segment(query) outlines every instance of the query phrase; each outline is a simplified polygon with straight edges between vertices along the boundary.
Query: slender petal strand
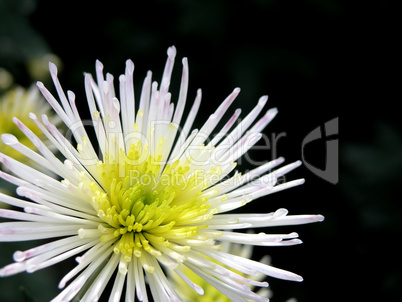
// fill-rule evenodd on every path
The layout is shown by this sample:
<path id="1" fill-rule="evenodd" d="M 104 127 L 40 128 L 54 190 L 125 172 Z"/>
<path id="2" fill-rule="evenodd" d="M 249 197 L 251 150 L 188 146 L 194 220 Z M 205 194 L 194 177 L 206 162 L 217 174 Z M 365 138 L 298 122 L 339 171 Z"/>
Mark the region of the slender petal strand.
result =
<path id="1" fill-rule="evenodd" d="M 41 161 L 40 156 L 36 154 L 37 150 L 29 138 L 25 136 L 13 121 L 15 119 L 21 120 L 30 130 L 33 135 L 37 135 L 41 142 L 53 151 L 60 149 L 52 143 L 49 143 L 47 135 L 42 130 L 38 128 L 34 119 L 30 118 L 29 113 L 34 110 L 38 115 L 48 114 L 50 119 L 55 125 L 60 126 L 61 120 L 60 116 L 55 114 L 51 111 L 51 107 L 40 94 L 39 88 L 33 85 L 28 90 L 21 87 L 17 87 L 0 96 L 0 134 L 9 133 L 4 137 L 5 143 L 0 143 L 0 152 L 9 155 L 18 160 L 25 163 L 29 163 L 37 168 L 41 167 L 41 164 L 37 164 L 37 160 Z M 59 85 L 56 74 L 54 74 L 55 65 L 51 64 L 51 72 L 56 81 L 56 88 L 58 89 Z M 71 112 L 67 109 L 69 117 L 74 118 Z M 64 104 L 66 101 L 66 97 L 60 99 Z M 17 144 L 12 148 L 10 144 Z"/>
<path id="2" fill-rule="evenodd" d="M 19 117 L 12 120 L 26 138 L 12 134 L 1 134 L 3 143 L 31 161 L 29 165 L 18 158 L 0 153 L 0 162 L 7 172 L 0 171 L 0 177 L 16 186 L 17 197 L 1 193 L 0 201 L 16 208 L 0 209 L 0 217 L 8 221 L 0 223 L 0 241 L 9 242 L 47 239 L 47 242 L 27 250 L 14 252 L 15 262 L 0 269 L 0 277 L 43 269 L 71 257 L 76 257 L 77 265 L 68 272 L 59 284 L 61 291 L 52 301 L 98 301 L 102 296 L 109 295 L 109 301 L 147 301 L 152 299 L 156 301 L 181 301 L 183 286 L 197 295 L 204 295 L 210 285 L 232 301 L 268 301 L 267 290 L 253 291 L 257 287 L 267 288 L 266 276 L 295 281 L 303 280 L 299 275 L 268 265 L 264 259 L 259 262 L 250 259 L 252 246 L 287 246 L 301 243 L 297 233 L 274 234 L 242 232 L 243 229 L 302 224 L 324 220 L 322 215 L 288 215 L 288 210 L 282 209 L 267 213 L 232 214 L 228 213 L 258 198 L 305 183 L 302 178 L 278 184 L 278 180 L 302 164 L 298 161 L 278 168 L 285 160 L 280 156 L 242 175 L 236 168 L 236 161 L 257 144 L 264 128 L 277 114 L 276 108 L 265 111 L 268 96 L 261 97 L 251 112 L 241 119 L 241 109 L 231 111 L 231 106 L 240 92 L 239 87 L 232 91 L 200 129 L 191 129 L 201 103 L 200 88 L 193 103 L 188 104 L 189 69 L 187 59 L 182 59 L 181 85 L 177 96 L 172 95 L 169 90 L 177 49 L 171 46 L 160 84 L 152 79 L 152 73 L 148 72 L 141 89 L 134 89 L 134 63 L 127 59 L 124 73 L 119 76 L 116 88 L 112 74 L 104 74 L 104 65 L 96 60 L 94 77 L 86 72 L 84 79 L 85 94 L 90 114 L 89 120 L 82 120 L 75 104 L 81 104 L 71 91 L 64 91 L 57 76 L 57 66 L 50 63 L 50 72 L 57 94 L 57 99 L 43 83 L 38 82 L 39 89 L 58 117 L 49 119 L 46 112 L 30 113 L 31 124 Z M 88 122 L 94 127 L 95 139 L 91 140 L 87 134 Z M 70 129 L 67 137 L 59 130 L 61 120 Z M 241 247 L 241 254 L 223 248 L 232 245 Z M 185 117 L 186 105 L 190 109 Z M 170 278 L 174 271 L 175 281 Z M 140 91 L 139 97 L 133 96 Z"/>

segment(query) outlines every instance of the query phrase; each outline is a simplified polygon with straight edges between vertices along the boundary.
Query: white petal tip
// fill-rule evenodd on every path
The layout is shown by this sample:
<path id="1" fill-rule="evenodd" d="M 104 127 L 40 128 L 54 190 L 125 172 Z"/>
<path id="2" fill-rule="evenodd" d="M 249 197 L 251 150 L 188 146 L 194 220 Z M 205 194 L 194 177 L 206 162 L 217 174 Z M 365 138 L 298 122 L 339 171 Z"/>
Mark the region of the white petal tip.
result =
<path id="1" fill-rule="evenodd" d="M 75 96 L 74 92 L 73 92 L 69 90 L 68 89 L 67 94 L 70 100 L 75 100 Z"/>
<path id="2" fill-rule="evenodd" d="M 66 284 L 65 282 L 62 283 L 61 281 L 58 286 L 59 289 L 64 289 L 64 288 Z"/>
<path id="3" fill-rule="evenodd" d="M 302 161 L 300 160 L 294 162 L 294 166 L 295 168 L 301 166 L 302 165 Z"/>
<path id="4" fill-rule="evenodd" d="M 35 209 L 31 207 L 25 207 L 24 209 L 24 213 L 25 212 L 30 214 L 35 213 Z"/>
<path id="5" fill-rule="evenodd" d="M 32 273 L 36 271 L 37 270 L 37 266 L 35 265 L 29 265 L 26 270 L 27 273 Z"/>
<path id="6" fill-rule="evenodd" d="M 317 222 L 321 222 L 325 220 L 325 217 L 322 215 L 315 215 L 314 220 Z"/>
<path id="7" fill-rule="evenodd" d="M 278 109 L 275 107 L 270 109 L 269 109 L 267 113 L 268 115 L 268 113 L 274 115 L 276 115 L 278 113 Z"/>
<path id="8" fill-rule="evenodd" d="M 16 192 L 19 196 L 25 196 L 27 193 L 26 188 L 21 186 L 19 187 L 17 187 Z"/>
<path id="9" fill-rule="evenodd" d="M 200 295 L 204 295 L 204 291 L 203 288 L 197 285 L 195 285 L 193 289 Z"/>
<path id="10" fill-rule="evenodd" d="M 292 281 L 301 282 L 303 281 L 303 277 L 299 276 L 300 275 L 295 275 L 294 279 L 290 280 Z"/>
<path id="11" fill-rule="evenodd" d="M 56 76 L 57 76 L 57 71 L 58 73 L 57 67 L 54 63 L 50 62 L 49 63 L 49 68 L 51 75 Z"/>
<path id="12" fill-rule="evenodd" d="M 96 60 L 96 69 L 100 71 L 104 70 L 103 69 L 103 64 L 98 60 Z"/>
<path id="13" fill-rule="evenodd" d="M 291 272 L 286 271 L 286 274 L 278 278 L 281 279 L 290 281 L 301 282 L 303 281 L 303 278 L 301 276 Z"/>
<path id="14" fill-rule="evenodd" d="M 15 253 L 14 251 L 13 257 L 14 261 L 19 262 L 23 261 L 24 259 L 25 261 L 26 255 L 24 252 L 20 251 L 16 251 Z"/>
<path id="15" fill-rule="evenodd" d="M 267 95 L 260 97 L 260 98 L 258 102 L 258 103 L 261 107 L 265 105 L 268 100 L 268 96 Z"/>
<path id="16" fill-rule="evenodd" d="M 21 126 L 22 124 L 22 123 L 17 117 L 13 117 L 12 120 L 17 126 Z"/>
<path id="17" fill-rule="evenodd" d="M 6 133 L 7 134 L 2 134 L 1 137 L 1 141 L 2 139 L 3 143 L 10 146 L 11 145 L 17 144 L 19 142 L 17 138 L 14 135 Z"/>
<path id="18" fill-rule="evenodd" d="M 36 120 L 37 118 L 36 114 L 32 112 L 31 111 L 28 115 L 31 119 Z"/>
<path id="19" fill-rule="evenodd" d="M 281 209 L 276 210 L 273 216 L 275 217 L 279 217 L 286 216 L 288 214 L 288 210 L 284 208 L 279 208 Z"/>
<path id="20" fill-rule="evenodd" d="M 49 120 L 46 114 L 42 114 L 42 116 L 41 117 L 43 122 L 48 126 L 49 124 Z"/>
<path id="21" fill-rule="evenodd" d="M 131 74 L 134 72 L 134 64 L 132 60 L 130 59 L 129 58 L 126 62 L 126 67 L 128 72 Z"/>
<path id="22" fill-rule="evenodd" d="M 167 53 L 170 59 L 171 58 L 173 59 L 176 55 L 177 52 L 175 46 L 172 46 L 168 48 Z"/>
<path id="23" fill-rule="evenodd" d="M 88 73 L 84 72 L 84 77 L 85 81 L 90 81 L 91 77 L 92 77 L 90 73 Z"/>
<path id="24" fill-rule="evenodd" d="M 106 75 L 106 81 L 109 82 L 113 82 L 114 78 L 114 76 L 112 74 L 108 73 Z"/>
<path id="25" fill-rule="evenodd" d="M 276 162 L 279 164 L 285 162 L 285 158 L 284 157 L 280 157 L 276 159 Z"/>

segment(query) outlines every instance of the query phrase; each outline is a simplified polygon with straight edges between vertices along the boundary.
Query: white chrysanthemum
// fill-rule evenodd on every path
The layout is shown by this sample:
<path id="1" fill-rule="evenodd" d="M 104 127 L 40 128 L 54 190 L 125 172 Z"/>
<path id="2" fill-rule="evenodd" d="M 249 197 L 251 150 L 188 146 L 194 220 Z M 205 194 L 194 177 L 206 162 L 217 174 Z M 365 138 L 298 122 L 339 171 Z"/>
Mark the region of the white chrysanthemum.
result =
<path id="1" fill-rule="evenodd" d="M 211 142 L 208 138 L 220 121 L 240 90 L 236 88 L 210 117 L 200 130 L 190 130 L 201 101 L 200 89 L 184 124 L 182 118 L 187 95 L 188 79 L 187 59 L 183 59 L 182 81 L 175 110 L 168 91 L 176 50 L 171 46 L 160 86 L 151 80 L 151 71 L 145 78 L 139 102 L 139 110 L 135 108 L 133 80 L 134 65 L 131 60 L 127 61 L 125 74 L 119 77 L 119 100 L 116 96 L 112 76 L 108 74 L 104 77 L 102 63 L 96 62 L 96 82 L 90 74 L 85 74 L 85 89 L 94 129 L 97 139 L 96 146 L 92 145 L 76 106 L 74 94 L 70 91 L 65 95 L 58 80 L 56 66 L 50 63 L 50 70 L 61 104 L 61 106 L 42 83 L 38 83 L 39 89 L 70 130 L 77 146 L 59 132 L 44 114 L 41 123 L 35 114 L 31 114 L 32 119 L 66 159 L 62 163 L 19 119 L 13 119 L 17 125 L 39 150 L 40 154 L 27 149 L 14 136 L 6 134 L 1 137 L 3 141 L 61 177 L 59 181 L 0 153 L 0 161 L 17 176 L 1 172 L 1 177 L 18 186 L 17 193 L 30 201 L 0 194 L 0 200 L 13 206 L 22 208 L 24 212 L 0 209 L 0 217 L 21 221 L 0 223 L 0 242 L 56 238 L 50 242 L 25 251 L 16 251 L 13 258 L 17 262 L 0 269 L 0 276 L 8 276 L 24 271 L 33 272 L 77 255 L 78 264 L 59 283 L 64 290 L 52 301 L 69 301 L 79 294 L 83 301 L 97 301 L 116 270 L 110 301 L 120 301 L 125 283 L 125 299 L 147 301 L 147 283 L 155 301 L 180 301 L 163 270 L 174 270 L 193 289 L 202 294 L 202 289 L 186 277 L 181 268 L 186 267 L 215 287 L 233 301 L 268 301 L 251 291 L 249 287 L 254 281 L 232 272 L 226 266 L 246 275 L 262 274 L 288 280 L 301 281 L 301 276 L 265 264 L 224 252 L 215 240 L 261 246 L 281 246 L 301 243 L 296 233 L 278 235 L 241 233 L 230 230 L 307 223 L 324 220 L 321 215 L 305 215 L 289 216 L 284 208 L 268 214 L 226 214 L 255 199 L 303 183 L 303 179 L 277 185 L 275 180 L 301 164 L 297 162 L 269 172 L 284 161 L 280 157 L 243 175 L 234 171 L 235 161 L 257 142 L 263 129 L 277 113 L 276 109 L 270 109 L 255 123 L 268 98 L 262 96 L 256 107 L 230 132 L 241 111 L 237 110 Z M 100 157 L 94 150 L 100 148 Z"/>

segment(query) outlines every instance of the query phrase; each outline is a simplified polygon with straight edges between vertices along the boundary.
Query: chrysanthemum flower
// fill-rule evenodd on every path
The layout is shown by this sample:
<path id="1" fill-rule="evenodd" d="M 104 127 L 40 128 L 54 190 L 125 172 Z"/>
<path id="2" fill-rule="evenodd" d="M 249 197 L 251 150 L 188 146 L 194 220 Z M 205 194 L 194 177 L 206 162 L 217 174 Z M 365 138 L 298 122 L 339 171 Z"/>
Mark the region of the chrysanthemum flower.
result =
<path id="1" fill-rule="evenodd" d="M 301 281 L 301 277 L 293 273 L 245 258 L 224 252 L 216 241 L 265 246 L 281 246 L 301 243 L 297 234 L 250 234 L 229 230 L 309 223 L 323 220 L 322 215 L 303 215 L 289 216 L 284 208 L 267 214 L 226 214 L 257 198 L 301 184 L 302 179 L 276 185 L 276 179 L 298 166 L 299 161 L 270 172 L 284 160 L 280 157 L 242 175 L 234 171 L 236 161 L 261 138 L 261 131 L 277 113 L 277 109 L 270 109 L 255 123 L 267 100 L 264 95 L 253 110 L 231 130 L 240 114 L 238 109 L 215 137 L 208 139 L 238 94 L 237 87 L 222 103 L 199 130 L 190 131 L 202 98 L 200 89 L 183 124 L 182 119 L 187 96 L 188 78 L 187 60 L 183 59 L 182 81 L 176 106 L 171 102 L 169 87 L 176 51 L 171 46 L 160 86 L 151 80 L 152 75 L 149 71 L 143 83 L 138 109 L 135 108 L 132 61 L 127 61 L 125 73 L 119 77 L 119 100 L 115 92 L 113 75 L 104 76 L 102 63 L 96 61 L 96 82 L 90 74 L 85 74 L 85 89 L 97 145 L 92 144 L 77 109 L 74 94 L 70 91 L 65 94 L 59 82 L 55 65 L 50 64 L 50 71 L 61 105 L 56 100 L 42 83 L 38 83 L 39 89 L 69 129 L 75 141 L 62 135 L 44 114 L 41 123 L 35 114 L 31 114 L 32 120 L 65 157 L 64 162 L 59 160 L 25 124 L 15 117 L 14 122 L 38 149 L 39 153 L 32 151 L 19 142 L 15 136 L 8 134 L 2 136 L 3 142 L 21 152 L 60 177 L 59 181 L 5 155 L 0 155 L 0 160 L 15 176 L 1 172 L 1 177 L 18 186 L 17 193 L 29 200 L 0 195 L 0 200 L 23 210 L 0 210 L 0 217 L 21 221 L 0 223 L 0 241 L 17 241 L 55 238 L 49 242 L 25 251 L 17 251 L 14 255 L 15 262 L 1 269 L 0 276 L 6 276 L 25 271 L 33 272 L 77 255 L 78 264 L 60 282 L 59 286 L 64 290 L 52 301 L 70 301 L 78 294 L 82 301 L 95 301 L 99 299 L 109 281 L 113 282 L 109 301 L 118 301 L 125 294 L 125 301 L 134 301 L 136 295 L 140 301 L 148 301 L 148 286 L 155 301 L 179 301 L 179 297 L 166 277 L 163 270 L 174 270 L 195 292 L 202 293 L 202 289 L 182 273 L 185 266 L 234 301 L 267 301 L 250 290 L 249 285 L 254 285 L 254 281 L 230 270 L 226 266 L 246 275 L 262 274 L 288 280 Z"/>

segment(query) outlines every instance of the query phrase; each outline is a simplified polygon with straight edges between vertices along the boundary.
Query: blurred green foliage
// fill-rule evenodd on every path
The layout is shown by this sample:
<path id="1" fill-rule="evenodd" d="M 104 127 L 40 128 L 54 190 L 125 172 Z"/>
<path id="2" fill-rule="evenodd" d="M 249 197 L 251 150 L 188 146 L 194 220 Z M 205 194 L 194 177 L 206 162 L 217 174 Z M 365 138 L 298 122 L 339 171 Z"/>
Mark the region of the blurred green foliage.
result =
<path id="1" fill-rule="evenodd" d="M 49 46 L 45 39 L 31 24 L 29 17 L 35 11 L 37 4 L 35 0 L 0 0 L 0 66 L 6 69 L 16 77 L 18 78 L 20 85 L 27 84 L 29 79 L 27 76 L 28 74 L 26 69 L 28 62 L 35 58 L 43 55 L 49 53 Z"/>

